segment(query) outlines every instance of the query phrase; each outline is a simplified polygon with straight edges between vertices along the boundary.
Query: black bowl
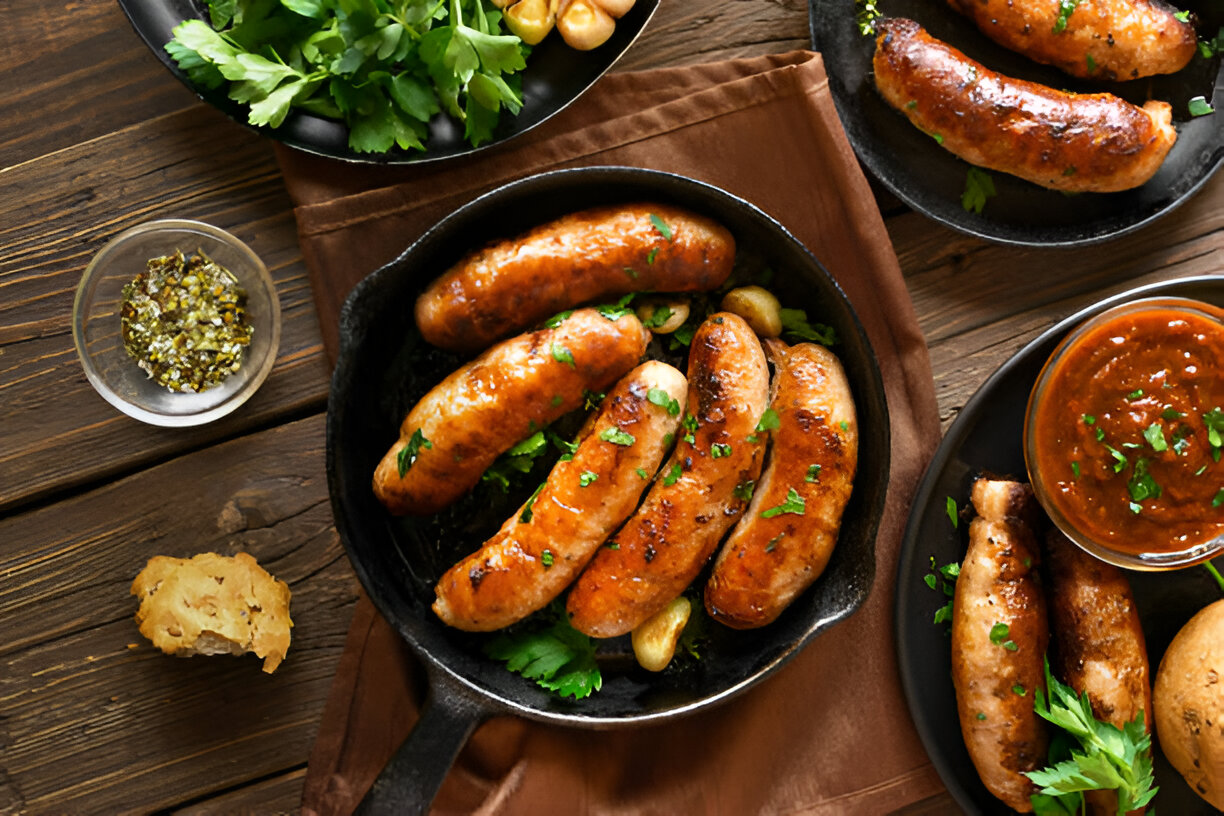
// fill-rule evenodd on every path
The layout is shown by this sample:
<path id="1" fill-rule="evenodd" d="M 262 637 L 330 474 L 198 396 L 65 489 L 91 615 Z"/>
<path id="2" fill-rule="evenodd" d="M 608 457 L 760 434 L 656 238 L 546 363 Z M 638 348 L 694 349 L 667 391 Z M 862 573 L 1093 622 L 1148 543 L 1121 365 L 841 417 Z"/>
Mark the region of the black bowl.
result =
<path id="1" fill-rule="evenodd" d="M 996 72 L 1077 92 L 1108 91 L 1140 105 L 1150 97 L 1171 102 L 1178 139 L 1156 176 L 1140 187 L 1118 193 L 1065 195 L 1000 172 L 989 171 L 997 191 L 980 214 L 965 210 L 960 203 L 969 165 L 942 148 L 883 101 L 874 86 L 871 67 L 876 38 L 860 34 L 855 19 L 863 0 L 808 0 L 813 48 L 822 52 L 836 109 L 851 143 L 863 164 L 904 203 L 938 222 L 966 234 L 999 243 L 1026 246 L 1069 246 L 1095 243 L 1134 231 L 1168 214 L 1198 191 L 1224 161 L 1224 113 L 1191 118 L 1187 102 L 1195 96 L 1216 97 L 1216 107 L 1224 107 L 1224 72 L 1219 55 L 1209 60 L 1197 55 L 1179 74 L 1123 83 L 1090 83 L 1035 63 L 992 42 L 942 0 L 879 0 L 878 6 L 885 15 L 915 19 L 930 32 Z M 1224 5 L 1199 0 L 1177 5 L 1195 10 L 1201 19 L 1200 31 L 1211 37 L 1224 22 Z"/>
<path id="2" fill-rule="evenodd" d="M 579 52 L 566 45 L 555 31 L 534 49 L 522 74 L 522 108 L 515 117 L 503 111 L 491 141 L 473 148 L 464 137 L 462 124 L 441 113 L 432 119 L 425 153 L 394 148 L 384 154 L 360 153 L 348 148 L 348 129 L 342 122 L 294 110 L 278 128 L 250 126 L 247 122 L 248 108 L 228 98 L 226 86 L 215 90 L 195 86 L 164 49 L 176 25 L 189 18 L 208 19 L 198 0 L 117 0 L 139 36 L 166 67 L 204 101 L 216 107 L 237 122 L 271 138 L 305 152 L 351 162 L 395 165 L 425 163 L 460 157 L 488 150 L 534 128 L 573 102 L 611 68 L 642 31 L 658 6 L 659 0 L 638 0 L 630 11 L 617 22 L 615 33 L 606 43 L 591 51 Z"/>
<path id="3" fill-rule="evenodd" d="M 889 434 L 883 388 L 874 354 L 847 298 L 811 254 L 776 222 L 751 205 L 716 188 L 673 175 L 629 168 L 593 168 L 552 172 L 507 185 L 476 200 L 439 223 L 396 260 L 369 276 L 351 294 L 341 315 L 342 346 L 331 389 L 327 427 L 327 470 L 337 525 L 353 565 L 375 604 L 417 650 L 454 680 L 508 709 L 536 719 L 595 726 L 647 721 L 696 708 L 738 692 L 782 664 L 821 631 L 852 613 L 863 601 L 874 576 L 874 538 L 885 494 L 889 456 Z M 861 432 L 859 472 L 838 544 L 824 576 L 773 625 L 751 633 L 714 626 L 704 658 L 681 671 L 652 675 L 635 666 L 624 645 L 606 648 L 603 690 L 579 702 L 560 699 L 483 656 L 480 647 L 488 636 L 467 634 L 445 627 L 430 610 L 435 580 L 456 561 L 479 546 L 519 505 L 535 481 L 507 494 L 480 487 L 446 511 L 425 519 L 392 518 L 375 499 L 369 483 L 376 464 L 396 438 L 402 417 L 423 393 L 462 363 L 462 358 L 425 345 L 408 317 L 421 289 L 480 240 L 513 235 L 556 216 L 591 206 L 639 200 L 670 202 L 709 215 L 729 227 L 738 242 L 737 263 L 767 265 L 777 272 L 771 287 L 786 305 L 805 308 L 811 318 L 832 325 L 838 333 L 837 351 L 845 364 L 858 405 Z"/>

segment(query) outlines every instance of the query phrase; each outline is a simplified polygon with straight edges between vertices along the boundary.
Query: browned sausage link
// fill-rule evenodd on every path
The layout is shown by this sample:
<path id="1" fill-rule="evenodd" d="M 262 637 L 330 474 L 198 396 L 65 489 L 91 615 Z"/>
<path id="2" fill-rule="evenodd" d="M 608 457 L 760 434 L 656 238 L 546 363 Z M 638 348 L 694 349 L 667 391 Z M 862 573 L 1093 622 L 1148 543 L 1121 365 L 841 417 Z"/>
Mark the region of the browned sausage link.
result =
<path id="1" fill-rule="evenodd" d="M 1049 636 L 1045 602 L 1038 570 L 1039 551 L 1031 523 L 1034 514 L 1032 493 L 1026 484 L 980 479 L 974 485 L 971 498 L 979 515 L 970 523 L 969 544 L 956 585 L 952 629 L 952 671 L 961 728 L 968 752 L 987 790 L 1019 812 L 1031 812 L 1030 796 L 1038 789 L 1022 774 L 1045 766 L 1049 739 L 1043 722 L 1033 710 L 1035 690 L 1044 688 L 1044 658 Z"/>
<path id="2" fill-rule="evenodd" d="M 998 74 L 930 35 L 912 20 L 897 18 L 880 22 L 874 62 L 875 83 L 883 98 L 921 130 L 938 138 L 944 148 L 972 164 L 1012 174 L 1048 188 L 1074 192 L 1113 192 L 1140 186 L 1155 174 L 1176 139 L 1168 103 L 1150 100 L 1142 109 L 1108 93 L 1074 94 Z"/>
<path id="3" fill-rule="evenodd" d="M 506 340 L 454 372 L 427 393 L 410 411 L 400 427 L 400 437 L 379 463 L 372 484 L 379 500 L 394 514 L 424 515 L 436 512 L 466 493 L 500 454 L 531 433 L 583 404 L 585 390 L 604 390 L 638 363 L 649 340 L 649 333 L 632 314 L 611 321 L 592 308 L 577 311 L 557 326 Z"/>
<path id="4" fill-rule="evenodd" d="M 574 306 L 637 291 L 703 291 L 718 288 L 731 274 L 736 245 L 729 231 L 710 219 L 670 205 L 643 203 L 585 210 L 536 227 L 520 237 L 504 240 L 469 254 L 427 288 L 416 303 L 416 321 L 427 342 L 455 351 L 472 351 Z"/>
<path id="5" fill-rule="evenodd" d="M 1030 0 L 947 0 L 952 7 L 967 16 L 989 37 L 1005 47 L 1038 62 L 1055 66 L 1073 76 L 1103 80 L 1126 80 L 1155 75 L 1175 73 L 1187 65 L 1196 52 L 1196 36 L 1193 26 L 1176 18 L 1177 9 L 1157 0 L 1082 0 L 1068 13 L 1064 13 L 1065 3 Z"/>
<path id="6" fill-rule="evenodd" d="M 573 627 L 595 637 L 612 637 L 629 632 L 681 594 L 705 564 L 730 526 L 737 520 L 746 503 L 737 487 L 759 477 L 765 445 L 748 441 L 768 403 L 769 373 L 759 340 L 744 320 L 730 313 L 717 313 L 701 324 L 690 345 L 688 411 L 680 432 L 683 436 L 637 512 L 599 553 L 575 583 L 567 601 Z"/>
<path id="7" fill-rule="evenodd" d="M 1056 677 L 1080 693 L 1087 692 L 1096 718 L 1120 728 L 1143 712 L 1145 724 L 1151 731 L 1152 713 L 1151 677 L 1144 636 L 1131 587 L 1122 571 L 1082 551 L 1055 528 L 1046 537 L 1045 570 L 1047 578 L 1050 627 L 1052 632 L 1051 667 Z M 1117 813 L 1116 793 L 1098 791 L 1087 794 L 1090 811 L 1097 814 Z"/>
<path id="8" fill-rule="evenodd" d="M 710 615 L 732 628 L 754 628 L 770 623 L 823 572 L 836 542 L 843 512 L 850 496 L 857 463 L 858 430 L 853 397 L 838 357 L 824 347 L 806 343 L 789 348 L 777 341 L 767 341 L 776 370 L 776 395 L 770 403 L 778 418 L 778 428 L 770 433 L 770 457 L 746 513 L 720 551 L 705 591 L 705 605 Z"/>
<path id="9" fill-rule="evenodd" d="M 666 438 L 675 433 L 686 398 L 686 381 L 683 374 L 663 362 L 648 361 L 623 378 L 607 396 L 571 458 L 557 462 L 539 493 L 511 517 L 480 550 L 459 562 L 439 580 L 433 609 L 446 624 L 469 631 L 492 631 L 509 625 L 545 606 L 564 590 L 613 531 L 632 513 L 648 483 L 638 472 L 654 473 L 669 448 Z M 664 400 L 658 399 L 658 391 L 675 401 L 679 409 L 673 415 Z M 651 389 L 656 389 L 656 400 L 665 402 L 663 406 L 650 401 Z"/>

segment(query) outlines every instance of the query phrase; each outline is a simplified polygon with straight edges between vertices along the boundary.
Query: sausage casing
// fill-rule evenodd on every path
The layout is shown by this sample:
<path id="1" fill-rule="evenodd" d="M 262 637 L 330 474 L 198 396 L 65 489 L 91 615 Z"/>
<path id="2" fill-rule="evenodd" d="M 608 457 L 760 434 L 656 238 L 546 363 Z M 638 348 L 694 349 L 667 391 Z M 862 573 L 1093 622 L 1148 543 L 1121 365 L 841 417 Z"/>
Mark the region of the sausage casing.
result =
<path id="1" fill-rule="evenodd" d="M 1036 689 L 1044 689 L 1044 659 L 1049 638 L 1046 606 L 1039 571 L 1039 550 L 1033 529 L 1035 508 L 1030 488 L 1022 483 L 980 479 L 973 485 L 972 500 L 978 515 L 970 524 L 969 543 L 956 585 L 951 632 L 952 671 L 962 735 L 971 758 L 985 787 L 995 796 L 1018 812 L 1031 812 L 1030 796 L 1038 789 L 1023 773 L 1046 765 L 1048 741 L 1046 727 L 1032 706 Z"/>
<path id="2" fill-rule="evenodd" d="M 808 342 L 790 347 L 772 339 L 766 343 L 777 371 L 772 406 L 779 424 L 770 434 L 770 454 L 747 511 L 719 553 L 705 591 L 705 606 L 712 617 L 733 628 L 755 628 L 770 623 L 823 572 L 836 542 L 844 508 L 850 497 L 857 463 L 858 430 L 853 396 L 839 360 L 826 348 Z M 799 512 L 793 512 L 795 496 L 803 503 Z"/>
<path id="3" fill-rule="evenodd" d="M 680 292 L 714 290 L 731 275 L 736 243 L 728 230 L 710 219 L 667 204 L 642 203 L 584 210 L 544 224 L 516 238 L 500 241 L 469 254 L 434 282 L 417 298 L 415 317 L 424 339 L 438 347 L 470 352 L 573 306 L 638 291 Z"/>
<path id="4" fill-rule="evenodd" d="M 1053 643 L 1051 665 L 1054 675 L 1081 694 L 1087 692 L 1095 718 L 1121 728 L 1143 711 L 1145 725 L 1150 732 L 1153 719 L 1151 677 L 1143 631 L 1131 587 L 1121 570 L 1084 552 L 1055 528 L 1046 535 L 1045 568 L 1049 617 Z M 1103 815 L 1117 813 L 1117 797 L 1114 791 L 1093 791 L 1085 793 L 1090 813 Z"/>
<path id="5" fill-rule="evenodd" d="M 400 427 L 400 436 L 376 468 L 372 484 L 377 498 L 394 514 L 426 515 L 442 509 L 471 489 L 494 460 L 518 441 L 584 403 L 585 390 L 602 391 L 635 366 L 644 353 L 650 334 L 636 317 L 628 313 L 612 321 L 592 308 L 576 311 L 554 327 L 522 335 L 500 343 L 454 372 L 432 389 L 410 410 Z"/>
<path id="6" fill-rule="evenodd" d="M 640 508 L 613 537 L 615 543 L 601 549 L 572 587 L 567 604 L 573 627 L 589 635 L 609 638 L 631 631 L 680 595 L 698 574 L 747 503 L 741 486 L 759 478 L 765 446 L 764 442 L 748 442 L 769 402 L 769 374 L 759 340 L 742 318 L 722 311 L 703 321 L 690 344 L 688 410 L 675 450 L 652 486 Z"/>
<path id="7" fill-rule="evenodd" d="M 1073 76 L 1101 80 L 1128 80 L 1160 74 L 1174 73 L 1185 67 L 1196 53 L 1196 36 L 1192 24 L 1176 19 L 1177 9 L 1157 0 L 1080 0 L 1068 13 L 1062 3 L 1009 0 L 948 0 L 951 7 L 973 20 L 982 32 L 1003 46 L 1038 62 L 1052 65 Z"/>
<path id="8" fill-rule="evenodd" d="M 513 515 L 483 547 L 451 568 L 436 585 L 434 610 L 447 625 L 470 631 L 489 631 L 510 625 L 548 604 L 564 590 L 612 532 L 632 513 L 648 483 L 641 473 L 654 474 L 668 449 L 667 437 L 677 431 L 686 396 L 686 381 L 682 373 L 663 362 L 649 361 L 634 369 L 609 392 L 594 419 L 586 425 L 573 457 L 557 462 L 540 491 Z"/>
<path id="9" fill-rule="evenodd" d="M 880 22 L 873 65 L 876 85 L 883 98 L 920 129 L 938 139 L 943 148 L 973 164 L 1011 174 L 1048 188 L 1072 192 L 1113 192 L 1141 186 L 1156 173 L 1176 139 L 1168 103 L 1152 100 L 1141 108 L 1109 93 L 1075 94 L 998 74 L 930 35 L 911 19 L 895 18 Z"/>

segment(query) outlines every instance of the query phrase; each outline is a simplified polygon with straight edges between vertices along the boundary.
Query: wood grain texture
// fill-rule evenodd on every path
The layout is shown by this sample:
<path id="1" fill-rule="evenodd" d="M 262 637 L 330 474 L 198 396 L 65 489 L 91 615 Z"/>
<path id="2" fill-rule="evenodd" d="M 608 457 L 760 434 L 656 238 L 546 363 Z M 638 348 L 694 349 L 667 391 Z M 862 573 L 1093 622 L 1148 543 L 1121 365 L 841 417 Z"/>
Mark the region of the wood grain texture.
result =
<path id="1" fill-rule="evenodd" d="M 304 767 L 208 799 L 174 810 L 171 816 L 225 816 L 236 813 L 267 814 L 287 814 L 298 812 L 306 771 Z"/>
<path id="2" fill-rule="evenodd" d="M 332 522 L 323 467 L 323 415 L 316 415 L 190 454 L 48 507 L 0 520 L 0 574 L 5 577 L 0 594 L 0 746 L 5 774 L 0 789 L 30 812 L 100 813 L 161 808 L 300 766 L 306 761 L 356 597 L 356 584 Z M 140 636 L 132 619 L 137 603 L 129 594 L 130 581 L 153 554 L 184 556 L 206 551 L 250 554 L 292 589 L 293 642 L 284 665 L 269 677 L 254 656 L 175 659 L 161 654 Z"/>
<path id="3" fill-rule="evenodd" d="M 296 242 L 296 223 L 268 143 L 209 109 L 198 106 L 65 149 L 4 172 L 5 193 L 0 202 L 0 280 L 0 425 L 7 430 L 0 442 L 0 512 L 49 494 L 82 485 L 164 459 L 174 451 L 195 447 L 307 410 L 321 410 L 325 402 L 328 374 L 307 278 Z M 157 429 L 127 418 L 101 399 L 86 380 L 74 348 L 71 327 L 73 300 L 79 277 L 92 255 L 121 230 L 160 217 L 195 218 L 234 232 L 261 256 L 274 276 L 282 308 L 282 336 L 276 366 L 256 396 L 230 417 L 199 429 Z"/>

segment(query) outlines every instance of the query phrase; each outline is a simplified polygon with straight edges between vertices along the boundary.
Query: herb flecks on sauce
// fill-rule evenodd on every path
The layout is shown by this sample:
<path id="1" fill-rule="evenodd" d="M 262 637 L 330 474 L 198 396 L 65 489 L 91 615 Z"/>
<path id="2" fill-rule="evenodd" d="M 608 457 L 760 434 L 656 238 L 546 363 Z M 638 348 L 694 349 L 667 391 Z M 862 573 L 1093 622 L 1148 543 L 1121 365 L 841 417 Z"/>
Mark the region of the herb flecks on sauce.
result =
<path id="1" fill-rule="evenodd" d="M 220 384 L 241 367 L 243 351 L 251 342 L 253 331 L 246 314 L 247 294 L 232 273 L 199 251 L 188 258 L 177 250 L 174 254 L 149 260 L 146 269 L 123 289 L 124 300 L 121 309 L 121 332 L 126 351 L 157 384 L 175 392 L 197 392 Z"/>

